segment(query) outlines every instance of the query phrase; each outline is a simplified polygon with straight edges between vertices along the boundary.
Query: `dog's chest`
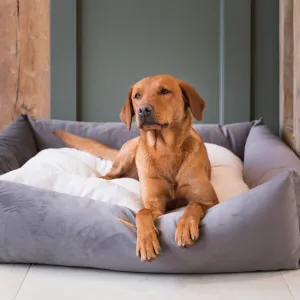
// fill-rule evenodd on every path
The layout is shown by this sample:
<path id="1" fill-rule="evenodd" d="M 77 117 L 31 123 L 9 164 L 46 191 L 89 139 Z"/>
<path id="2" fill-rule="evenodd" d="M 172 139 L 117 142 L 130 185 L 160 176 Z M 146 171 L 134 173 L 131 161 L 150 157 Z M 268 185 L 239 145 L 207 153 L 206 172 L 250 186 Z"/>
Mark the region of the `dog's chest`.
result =
<path id="1" fill-rule="evenodd" d="M 164 181 L 165 191 L 168 195 L 168 206 L 175 207 L 179 206 L 175 203 L 178 195 L 177 191 L 178 189 L 178 175 L 179 173 L 185 158 L 181 151 L 174 152 L 170 151 L 166 151 L 158 153 L 151 153 L 151 151 L 145 151 L 142 149 L 137 155 L 137 167 L 140 179 L 145 178 L 156 178 L 162 181 Z"/>
<path id="2" fill-rule="evenodd" d="M 161 152 L 157 151 L 157 153 L 152 153 L 147 152 L 143 157 L 145 164 L 150 172 L 171 182 L 175 184 L 177 174 L 182 164 L 183 160 L 183 156 L 180 151 L 176 152 L 167 151 Z"/>
<path id="3" fill-rule="evenodd" d="M 178 189 L 180 182 L 178 182 L 178 176 L 183 165 L 189 154 L 189 152 L 181 149 L 176 149 L 160 151 L 149 151 L 148 149 L 140 148 L 137 153 L 136 158 L 136 164 L 141 181 L 141 177 L 146 177 L 156 178 L 163 181 L 166 188 L 167 200 L 166 207 L 167 211 L 169 211 L 183 206 L 187 204 L 187 200 L 182 196 Z"/>

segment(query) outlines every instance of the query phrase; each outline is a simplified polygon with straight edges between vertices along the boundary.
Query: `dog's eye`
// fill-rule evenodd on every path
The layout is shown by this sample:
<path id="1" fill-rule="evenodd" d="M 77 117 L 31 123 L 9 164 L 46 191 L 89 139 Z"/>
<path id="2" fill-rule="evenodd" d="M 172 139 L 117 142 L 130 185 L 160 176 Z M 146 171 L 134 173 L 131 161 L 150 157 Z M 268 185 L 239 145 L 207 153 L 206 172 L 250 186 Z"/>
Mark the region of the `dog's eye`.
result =
<path id="1" fill-rule="evenodd" d="M 141 94 L 140 93 L 136 93 L 134 97 L 136 99 L 140 99 L 141 98 Z"/>
<path id="2" fill-rule="evenodd" d="M 162 94 L 168 94 L 169 92 L 167 89 L 163 88 L 162 88 L 160 92 Z"/>

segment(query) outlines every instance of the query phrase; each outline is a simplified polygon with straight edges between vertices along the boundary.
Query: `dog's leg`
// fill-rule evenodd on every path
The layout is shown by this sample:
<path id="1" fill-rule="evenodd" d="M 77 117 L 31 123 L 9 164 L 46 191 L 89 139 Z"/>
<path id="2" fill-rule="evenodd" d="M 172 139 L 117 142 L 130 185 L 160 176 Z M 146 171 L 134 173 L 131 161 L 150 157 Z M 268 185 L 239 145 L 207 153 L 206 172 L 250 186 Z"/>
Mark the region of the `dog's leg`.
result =
<path id="1" fill-rule="evenodd" d="M 124 177 L 136 179 L 138 180 L 138 176 L 137 172 L 134 158 L 126 155 L 121 151 L 120 151 L 113 163 L 112 167 L 111 168 L 108 172 L 108 173 L 103 176 L 98 177 L 104 179 L 108 180 L 120 178 Z"/>
<path id="2" fill-rule="evenodd" d="M 158 231 L 155 225 L 155 220 L 165 212 L 166 198 L 167 194 L 165 184 L 162 180 L 156 179 L 143 179 L 141 182 L 141 193 L 144 203 L 145 208 L 139 211 L 136 216 L 137 238 L 136 255 L 140 257 L 142 261 L 147 262 L 151 262 L 156 258 L 160 251 L 160 247 L 158 239 Z M 147 188 L 142 188 L 146 184 Z"/>
<path id="3" fill-rule="evenodd" d="M 56 131 L 52 132 L 65 143 L 69 147 L 79 150 L 85 151 L 99 157 L 105 158 L 113 161 L 113 165 L 109 172 L 105 175 L 99 177 L 107 180 L 120 178 L 123 177 L 127 177 L 131 178 L 138 179 L 136 167 L 135 162 L 135 158 L 138 145 L 139 141 L 139 137 L 130 140 L 123 144 L 122 148 L 118 150 L 108 147 L 108 146 L 96 141 L 78 136 L 65 131 Z"/>
<path id="4" fill-rule="evenodd" d="M 199 225 L 207 210 L 218 203 L 218 199 L 213 187 L 205 174 L 204 175 L 194 179 L 183 185 L 178 189 L 181 196 L 185 197 L 189 202 L 189 203 L 177 225 L 175 236 L 175 239 L 178 246 L 183 247 L 189 246 L 195 243 L 199 236 Z"/>
<path id="5" fill-rule="evenodd" d="M 160 251 L 160 245 L 158 239 L 158 231 L 154 223 L 157 218 L 163 214 L 162 212 L 154 208 L 144 208 L 137 213 L 136 218 L 137 236 L 136 255 L 140 257 L 143 262 L 152 262 L 156 258 Z"/>
<path id="6" fill-rule="evenodd" d="M 100 177 L 108 180 L 113 179 L 120 178 L 124 177 L 136 179 L 138 180 L 138 176 L 135 159 L 138 146 L 139 140 L 140 139 L 136 138 L 135 139 L 127 141 L 128 142 L 124 143 L 122 147 L 118 153 L 113 163 L 112 167 L 106 175 L 102 176 Z"/>

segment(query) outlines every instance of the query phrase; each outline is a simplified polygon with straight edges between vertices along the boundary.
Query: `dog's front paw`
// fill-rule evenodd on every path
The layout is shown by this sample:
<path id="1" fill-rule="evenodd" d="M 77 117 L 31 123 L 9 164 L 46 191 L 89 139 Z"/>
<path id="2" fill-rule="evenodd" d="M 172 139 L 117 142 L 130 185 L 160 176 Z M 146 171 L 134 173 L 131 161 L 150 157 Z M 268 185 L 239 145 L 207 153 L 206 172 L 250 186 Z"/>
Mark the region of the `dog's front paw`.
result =
<path id="1" fill-rule="evenodd" d="M 178 246 L 183 247 L 185 247 L 193 245 L 198 238 L 199 236 L 199 223 L 197 219 L 192 217 L 182 217 L 178 223 L 177 226 L 175 236 L 175 240 Z"/>
<path id="2" fill-rule="evenodd" d="M 158 239 L 158 232 L 156 228 L 155 227 L 150 229 L 138 230 L 137 234 L 137 238 L 136 255 L 140 257 L 143 262 L 151 262 L 156 258 L 160 251 L 161 250 L 160 245 Z"/>

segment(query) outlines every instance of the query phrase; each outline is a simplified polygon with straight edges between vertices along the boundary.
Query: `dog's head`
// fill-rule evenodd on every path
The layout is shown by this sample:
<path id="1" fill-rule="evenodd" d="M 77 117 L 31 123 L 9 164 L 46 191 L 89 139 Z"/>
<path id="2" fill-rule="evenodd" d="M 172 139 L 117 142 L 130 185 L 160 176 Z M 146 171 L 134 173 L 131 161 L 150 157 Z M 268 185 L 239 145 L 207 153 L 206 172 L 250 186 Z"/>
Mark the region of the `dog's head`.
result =
<path id="1" fill-rule="evenodd" d="M 148 77 L 141 80 L 131 87 L 129 91 L 127 100 L 121 111 L 120 116 L 121 121 L 125 123 L 130 131 L 133 116 L 136 115 L 136 120 L 137 124 L 140 129 L 161 129 L 182 121 L 190 111 L 197 120 L 202 120 L 202 112 L 205 107 L 205 102 L 192 86 L 169 75 L 155 75 L 157 76 Z"/>

